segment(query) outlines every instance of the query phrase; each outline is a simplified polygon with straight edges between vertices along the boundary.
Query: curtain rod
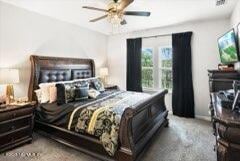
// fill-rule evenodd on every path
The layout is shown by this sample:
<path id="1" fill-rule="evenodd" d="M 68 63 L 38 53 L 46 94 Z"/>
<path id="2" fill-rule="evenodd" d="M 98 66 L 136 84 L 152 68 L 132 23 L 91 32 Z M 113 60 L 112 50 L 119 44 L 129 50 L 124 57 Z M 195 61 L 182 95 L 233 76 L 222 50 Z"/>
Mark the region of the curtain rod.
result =
<path id="1" fill-rule="evenodd" d="M 162 37 L 167 36 L 171 36 L 173 34 L 164 34 L 160 35 L 150 36 L 142 37 L 143 39 L 150 38 Z"/>
<path id="2" fill-rule="evenodd" d="M 143 39 L 146 38 L 154 38 L 158 37 L 171 36 L 174 34 L 179 34 L 177 33 L 172 33 L 170 34 L 164 34 L 160 35 L 150 36 L 142 37 Z M 193 32 L 191 31 L 188 31 L 184 32 L 178 32 L 180 33 L 184 33 Z"/>

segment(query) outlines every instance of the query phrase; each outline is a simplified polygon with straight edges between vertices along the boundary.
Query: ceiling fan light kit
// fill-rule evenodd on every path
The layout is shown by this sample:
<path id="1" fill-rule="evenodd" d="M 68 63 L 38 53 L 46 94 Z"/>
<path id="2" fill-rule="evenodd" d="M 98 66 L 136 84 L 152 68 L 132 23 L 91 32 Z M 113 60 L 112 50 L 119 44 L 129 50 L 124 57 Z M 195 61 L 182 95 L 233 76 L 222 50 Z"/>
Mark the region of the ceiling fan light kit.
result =
<path id="1" fill-rule="evenodd" d="M 91 22 L 95 22 L 105 18 L 109 19 L 108 20 L 112 25 L 114 27 L 122 25 L 126 25 L 127 23 L 127 22 L 124 18 L 124 16 L 142 16 L 149 17 L 151 13 L 150 12 L 134 11 L 124 11 L 125 8 L 131 4 L 134 0 L 120 0 L 122 1 L 117 0 L 113 0 L 107 7 L 107 9 L 103 9 L 87 6 L 83 6 L 83 8 L 93 10 L 104 12 L 107 14 L 105 15 L 100 17 L 89 21 Z"/>
<path id="2" fill-rule="evenodd" d="M 120 24 L 123 19 L 123 12 L 119 9 L 121 4 L 118 2 L 113 2 L 109 4 L 108 7 L 108 17 L 107 17 L 109 22 L 113 25 L 116 26 L 120 25 Z"/>

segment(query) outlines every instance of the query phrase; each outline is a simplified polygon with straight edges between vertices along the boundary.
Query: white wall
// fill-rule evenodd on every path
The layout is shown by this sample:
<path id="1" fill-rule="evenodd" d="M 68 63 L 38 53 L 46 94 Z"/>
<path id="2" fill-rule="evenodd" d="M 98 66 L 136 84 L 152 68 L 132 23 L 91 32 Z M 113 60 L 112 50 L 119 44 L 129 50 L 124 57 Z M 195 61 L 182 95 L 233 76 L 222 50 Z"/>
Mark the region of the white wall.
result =
<path id="1" fill-rule="evenodd" d="M 239 1 L 236 6 L 232 14 L 231 19 L 231 26 L 235 27 L 235 29 L 240 22 L 240 1 Z"/>
<path id="2" fill-rule="evenodd" d="M 1 2 L 0 3 L 0 67 L 20 68 L 20 84 L 16 85 L 16 96 L 26 96 L 30 77 L 30 66 L 29 55 L 34 54 L 48 56 L 87 58 L 91 58 L 95 60 L 97 68 L 106 64 L 107 58 L 106 52 L 107 46 L 107 36 L 99 33 L 82 28 L 78 26 L 54 19 L 32 12 Z M 3 90 L 3 85 L 0 89 L 1 94 Z"/>
<path id="3" fill-rule="evenodd" d="M 210 115 L 208 114 L 209 94 L 209 90 L 207 70 L 210 69 L 216 69 L 218 64 L 220 62 L 217 44 L 217 39 L 230 28 L 229 19 L 223 20 L 215 20 L 203 21 L 187 23 L 180 25 L 173 26 L 142 31 L 125 34 L 114 35 L 109 37 L 108 42 L 108 64 L 110 71 L 110 76 L 109 80 L 111 83 L 118 84 L 123 88 L 126 88 L 126 38 L 140 37 L 154 35 L 173 33 L 188 31 L 193 31 L 192 48 L 193 80 L 195 100 L 195 109 L 196 115 L 204 117 Z M 167 104 L 169 109 L 171 110 L 171 106 L 170 101 L 168 96 Z"/>

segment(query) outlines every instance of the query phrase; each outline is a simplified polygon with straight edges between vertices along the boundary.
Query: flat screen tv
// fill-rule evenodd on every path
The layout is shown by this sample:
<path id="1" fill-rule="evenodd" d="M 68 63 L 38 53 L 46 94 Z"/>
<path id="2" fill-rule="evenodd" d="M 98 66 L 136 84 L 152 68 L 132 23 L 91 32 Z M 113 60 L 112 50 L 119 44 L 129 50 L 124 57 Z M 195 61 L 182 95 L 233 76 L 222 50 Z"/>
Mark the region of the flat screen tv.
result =
<path id="1" fill-rule="evenodd" d="M 218 39 L 218 43 L 220 56 L 221 62 L 223 64 L 232 64 L 238 61 L 239 60 L 238 53 L 237 44 L 234 29 L 231 30 Z"/>

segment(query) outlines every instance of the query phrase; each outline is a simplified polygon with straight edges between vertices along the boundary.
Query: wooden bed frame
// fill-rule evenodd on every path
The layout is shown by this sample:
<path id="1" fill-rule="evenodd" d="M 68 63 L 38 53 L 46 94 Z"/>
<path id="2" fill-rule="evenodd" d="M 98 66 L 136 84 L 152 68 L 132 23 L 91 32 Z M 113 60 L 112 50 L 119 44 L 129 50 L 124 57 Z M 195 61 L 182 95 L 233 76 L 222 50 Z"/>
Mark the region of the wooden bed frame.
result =
<path id="1" fill-rule="evenodd" d="M 145 101 L 133 107 L 127 108 L 124 113 L 120 124 L 119 137 L 119 148 L 116 153 L 114 157 L 109 156 L 102 146 L 99 140 L 93 137 L 85 135 L 70 131 L 66 129 L 50 124 L 35 120 L 35 131 L 54 140 L 78 150 L 86 153 L 105 161 L 136 161 L 140 159 L 143 153 L 147 148 L 154 134 L 159 130 L 163 128 L 168 126 L 168 118 L 167 120 L 168 112 L 166 109 L 164 100 L 166 95 L 168 91 L 164 90 L 155 94 Z M 76 69 L 82 71 L 90 71 L 91 76 L 83 76 L 84 78 L 89 77 L 95 77 L 95 70 L 94 61 L 90 59 L 64 58 L 54 57 L 50 57 L 34 56 L 34 55 L 30 57 L 31 61 L 31 78 L 29 88 L 29 99 L 32 101 L 36 101 L 36 97 L 33 90 L 39 89 L 38 84 L 40 83 L 41 71 L 44 70 L 56 70 L 68 69 L 72 70 Z"/>

